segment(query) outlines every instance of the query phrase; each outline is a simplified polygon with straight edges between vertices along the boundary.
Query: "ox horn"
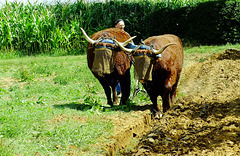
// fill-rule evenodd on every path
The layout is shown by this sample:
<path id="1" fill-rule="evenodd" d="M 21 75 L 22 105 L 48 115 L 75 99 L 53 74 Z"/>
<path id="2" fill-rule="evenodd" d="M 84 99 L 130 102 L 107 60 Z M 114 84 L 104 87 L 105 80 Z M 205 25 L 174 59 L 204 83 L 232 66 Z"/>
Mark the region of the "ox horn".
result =
<path id="1" fill-rule="evenodd" d="M 132 37 L 123 43 L 118 42 L 124 46 L 126 46 L 129 42 L 135 38 L 137 37 L 135 36 Z M 116 39 L 115 38 L 115 40 L 116 40 Z"/>
<path id="2" fill-rule="evenodd" d="M 123 43 L 118 42 L 115 38 L 114 40 L 113 38 L 114 42 L 116 42 L 121 49 L 126 52 L 131 53 L 133 49 L 129 49 L 124 47 Z M 130 37 L 129 41 L 131 39 Z M 125 40 L 124 44 L 126 42 Z M 134 38 L 136 37 L 135 35 Z M 133 38 L 133 37 L 132 36 L 132 38 Z M 128 40 L 127 39 L 127 41 L 128 41 Z"/>
<path id="3" fill-rule="evenodd" d="M 94 44 L 96 43 L 96 41 L 91 39 L 81 27 L 80 26 L 81 31 L 82 31 L 85 38 L 89 43 Z"/>
<path id="4" fill-rule="evenodd" d="M 163 52 L 168 46 L 172 45 L 176 45 L 176 43 L 169 43 L 167 44 L 159 50 L 153 50 L 153 52 L 157 55 Z"/>

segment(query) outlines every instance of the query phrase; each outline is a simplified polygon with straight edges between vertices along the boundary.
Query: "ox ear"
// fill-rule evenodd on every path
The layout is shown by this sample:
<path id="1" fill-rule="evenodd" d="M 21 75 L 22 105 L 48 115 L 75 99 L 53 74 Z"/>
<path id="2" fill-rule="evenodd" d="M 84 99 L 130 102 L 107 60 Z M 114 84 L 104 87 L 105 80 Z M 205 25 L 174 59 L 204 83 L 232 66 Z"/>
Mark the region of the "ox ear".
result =
<path id="1" fill-rule="evenodd" d="M 81 30 L 85 38 L 89 43 L 94 44 L 96 43 L 96 41 L 91 39 L 84 30 L 80 27 Z"/>
<path id="2" fill-rule="evenodd" d="M 163 52 L 168 46 L 173 45 L 178 45 L 175 43 L 169 43 L 167 44 L 159 50 L 153 50 L 153 52 L 157 55 Z"/>

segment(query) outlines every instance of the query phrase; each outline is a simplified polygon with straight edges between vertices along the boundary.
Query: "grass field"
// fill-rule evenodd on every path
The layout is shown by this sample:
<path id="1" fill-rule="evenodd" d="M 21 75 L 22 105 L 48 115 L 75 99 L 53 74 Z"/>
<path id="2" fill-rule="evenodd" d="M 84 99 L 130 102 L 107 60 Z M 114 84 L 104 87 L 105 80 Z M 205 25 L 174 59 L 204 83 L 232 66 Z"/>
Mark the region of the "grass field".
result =
<path id="1" fill-rule="evenodd" d="M 103 153 L 102 145 L 109 141 L 108 138 L 113 132 L 113 124 L 104 117 L 119 114 L 127 113 L 132 110 L 125 106 L 112 108 L 108 108 L 103 90 L 98 80 L 94 78 L 87 66 L 86 54 L 77 56 L 69 56 L 53 57 L 47 56 L 25 57 L 6 59 L 7 56 L 0 60 L 0 155 L 64 155 L 74 153 L 77 155 L 97 155 Z M 194 53 L 204 54 L 203 53 L 223 52 L 226 48 L 240 48 L 239 44 L 237 45 L 211 46 L 204 46 L 185 49 L 185 57 Z M 134 100 L 130 100 L 129 105 L 149 103 L 149 99 L 146 94 L 139 94 Z M 132 91 L 133 89 L 135 80 L 132 75 Z M 185 65 L 188 61 L 189 60 L 185 60 Z"/>
<path id="2" fill-rule="evenodd" d="M 0 61 L 0 106 L 0 137 L 1 141 L 0 151 L 1 155 L 13 155 L 17 153 L 24 155 L 33 155 L 37 153 L 45 155 L 60 155 L 72 150 L 83 151 L 92 151 L 90 145 L 100 141 L 99 138 L 105 138 L 111 134 L 112 125 L 109 121 L 103 120 L 103 117 L 111 114 L 122 113 L 111 109 L 106 109 L 102 106 L 106 103 L 104 92 L 98 80 L 94 78 L 87 66 L 86 55 L 78 56 L 54 57 L 45 56 L 33 57 L 26 57 L 14 59 L 5 59 Z M 95 147 L 94 152 L 101 152 L 101 147 Z M 100 139 L 106 142 L 108 140 Z M 128 109 L 124 108 L 125 112 Z"/>

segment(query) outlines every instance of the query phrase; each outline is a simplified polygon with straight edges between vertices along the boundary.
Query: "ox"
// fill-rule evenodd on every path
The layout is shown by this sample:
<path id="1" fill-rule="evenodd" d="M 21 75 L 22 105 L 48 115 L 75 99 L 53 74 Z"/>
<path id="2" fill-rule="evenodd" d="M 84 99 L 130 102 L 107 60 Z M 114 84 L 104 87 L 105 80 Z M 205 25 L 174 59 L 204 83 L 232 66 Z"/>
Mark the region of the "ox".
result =
<path id="1" fill-rule="evenodd" d="M 176 91 L 180 76 L 183 64 L 183 60 L 184 56 L 182 42 L 177 36 L 169 34 L 165 34 L 167 35 L 163 35 L 150 37 L 143 41 L 143 44 L 138 46 L 133 49 L 129 49 L 124 47 L 119 44 L 120 47 L 125 51 L 129 53 L 134 57 L 135 63 L 135 67 L 138 77 L 138 78 L 143 85 L 149 96 L 153 104 L 153 113 L 157 118 L 162 116 L 160 109 L 157 104 L 157 97 L 160 95 L 162 99 L 163 112 L 166 112 L 170 107 L 173 102 L 176 95 Z"/>
<path id="2" fill-rule="evenodd" d="M 116 91 L 116 86 L 119 81 L 121 86 L 122 96 L 120 102 L 120 104 L 124 105 L 128 99 L 130 95 L 130 82 L 131 84 L 130 76 L 130 72 L 131 62 L 129 56 L 124 53 L 115 43 L 113 40 L 115 38 L 122 47 L 128 44 L 134 37 L 131 38 L 128 33 L 120 29 L 116 28 L 110 28 L 94 33 L 90 38 L 82 28 L 81 29 L 86 40 L 89 42 L 87 46 L 87 59 L 89 68 L 92 72 L 94 76 L 98 79 L 104 90 L 106 95 L 108 104 L 112 106 L 118 102 L 118 97 Z M 111 98 L 111 93 L 113 93 L 113 101 Z"/>

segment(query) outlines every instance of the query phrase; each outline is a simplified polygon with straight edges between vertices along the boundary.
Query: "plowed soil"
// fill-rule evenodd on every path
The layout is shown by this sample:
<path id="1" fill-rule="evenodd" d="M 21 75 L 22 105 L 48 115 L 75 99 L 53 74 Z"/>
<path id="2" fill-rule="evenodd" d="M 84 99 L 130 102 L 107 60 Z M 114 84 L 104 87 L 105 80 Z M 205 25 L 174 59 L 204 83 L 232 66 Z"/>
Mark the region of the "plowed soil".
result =
<path id="1" fill-rule="evenodd" d="M 150 119 L 150 113 L 147 109 L 144 111 L 136 111 L 133 119 L 128 122 L 129 118 L 123 121 L 125 128 L 119 127 L 121 130 L 116 130 L 116 134 L 111 138 L 116 140 L 106 146 L 109 155 L 131 155 L 138 156 L 147 155 L 204 155 L 209 156 L 214 155 L 240 155 L 240 50 L 228 49 L 223 53 L 219 54 L 191 54 L 185 55 L 185 60 L 184 67 L 178 89 L 178 96 L 177 100 L 168 112 L 167 111 L 161 119 Z M 136 136 L 141 137 L 132 149 L 127 151 L 127 146 L 133 146 L 133 143 L 129 144 L 130 140 Z M 124 138 L 126 135 L 128 139 Z"/>

